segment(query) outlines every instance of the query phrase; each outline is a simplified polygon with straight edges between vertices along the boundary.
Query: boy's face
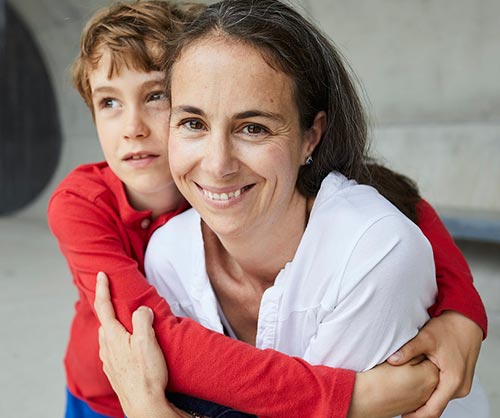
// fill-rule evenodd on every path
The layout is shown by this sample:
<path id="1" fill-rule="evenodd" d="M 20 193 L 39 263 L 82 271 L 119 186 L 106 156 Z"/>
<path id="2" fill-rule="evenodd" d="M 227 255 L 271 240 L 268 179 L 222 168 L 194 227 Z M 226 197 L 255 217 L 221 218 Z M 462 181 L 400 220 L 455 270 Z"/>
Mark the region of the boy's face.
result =
<path id="1" fill-rule="evenodd" d="M 98 137 L 106 160 L 113 171 L 124 184 L 131 203 L 138 209 L 146 209 L 148 201 L 175 189 L 169 170 L 167 147 L 170 105 L 166 96 L 163 73 L 159 72 L 144 72 L 125 67 L 120 68 L 119 75 L 114 74 L 112 78 L 108 78 L 110 63 L 109 54 L 104 53 L 96 69 L 91 72 L 89 76 Z"/>

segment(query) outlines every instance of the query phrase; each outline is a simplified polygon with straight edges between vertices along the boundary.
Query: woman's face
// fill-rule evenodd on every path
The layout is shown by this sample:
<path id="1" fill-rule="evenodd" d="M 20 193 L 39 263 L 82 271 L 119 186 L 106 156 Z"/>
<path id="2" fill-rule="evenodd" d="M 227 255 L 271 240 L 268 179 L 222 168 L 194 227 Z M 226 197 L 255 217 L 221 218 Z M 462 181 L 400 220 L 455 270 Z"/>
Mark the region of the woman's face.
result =
<path id="1" fill-rule="evenodd" d="M 172 175 L 181 192 L 198 212 L 211 229 L 220 236 L 240 236 L 260 231 L 267 232 L 292 219 L 291 215 L 303 198 L 295 188 L 299 168 L 311 153 L 316 143 L 309 131 L 301 133 L 298 111 L 293 97 L 292 82 L 287 75 L 270 67 L 256 48 L 234 41 L 211 38 L 196 42 L 185 50 L 173 68 L 171 84 L 172 89 L 169 152 Z"/>

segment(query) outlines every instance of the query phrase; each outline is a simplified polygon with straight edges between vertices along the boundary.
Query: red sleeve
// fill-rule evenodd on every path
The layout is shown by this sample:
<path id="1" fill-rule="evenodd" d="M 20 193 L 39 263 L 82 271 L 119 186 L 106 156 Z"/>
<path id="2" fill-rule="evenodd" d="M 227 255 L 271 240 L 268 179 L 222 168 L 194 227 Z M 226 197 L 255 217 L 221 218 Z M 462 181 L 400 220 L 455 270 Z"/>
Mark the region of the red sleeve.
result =
<path id="1" fill-rule="evenodd" d="M 131 313 L 142 304 L 151 307 L 155 313 L 155 332 L 169 365 L 169 390 L 188 394 L 260 416 L 271 417 L 346 417 L 354 385 L 355 373 L 351 371 L 311 365 L 299 358 L 290 357 L 272 350 L 260 350 L 246 344 L 210 331 L 190 319 L 175 317 L 166 302 L 145 279 L 122 237 L 124 225 L 118 225 L 108 207 L 65 193 L 52 198 L 49 208 L 49 223 L 72 272 L 76 286 L 93 309 L 96 275 L 101 269 L 109 275 L 114 305 L 118 319 L 130 330 L 131 326 Z M 97 321 L 94 315 L 87 315 L 86 321 Z"/>
<path id="2" fill-rule="evenodd" d="M 484 306 L 478 293 L 473 284 L 472 274 L 464 257 L 434 209 L 425 200 L 421 200 L 417 206 L 418 218 L 418 225 L 432 245 L 436 269 L 436 274 L 438 289 L 438 295 L 436 303 L 428 310 L 432 318 L 439 315 L 446 310 L 451 310 L 461 313 L 478 324 L 483 331 L 484 339 L 487 334 L 487 318 Z"/>

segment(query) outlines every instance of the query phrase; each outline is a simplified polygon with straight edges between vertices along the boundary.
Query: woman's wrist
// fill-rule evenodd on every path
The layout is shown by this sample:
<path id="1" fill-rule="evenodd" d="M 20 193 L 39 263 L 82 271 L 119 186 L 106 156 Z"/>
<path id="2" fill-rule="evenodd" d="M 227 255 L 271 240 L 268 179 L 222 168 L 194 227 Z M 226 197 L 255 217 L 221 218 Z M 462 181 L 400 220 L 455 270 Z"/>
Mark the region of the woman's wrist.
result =
<path id="1" fill-rule="evenodd" d="M 169 402 L 168 401 L 163 393 L 162 396 L 152 396 L 142 401 L 135 399 L 127 405 L 122 405 L 127 418 L 193 418 L 190 414 L 179 409 Z"/>

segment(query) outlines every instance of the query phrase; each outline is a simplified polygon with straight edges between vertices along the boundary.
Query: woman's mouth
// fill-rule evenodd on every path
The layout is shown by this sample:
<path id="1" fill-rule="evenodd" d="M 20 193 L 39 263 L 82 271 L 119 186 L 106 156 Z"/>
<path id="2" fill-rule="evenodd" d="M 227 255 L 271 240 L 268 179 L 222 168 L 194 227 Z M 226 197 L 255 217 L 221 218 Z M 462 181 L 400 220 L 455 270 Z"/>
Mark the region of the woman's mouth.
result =
<path id="1" fill-rule="evenodd" d="M 204 196 L 210 200 L 215 201 L 225 202 L 239 197 L 254 186 L 254 183 L 231 191 L 220 192 L 216 192 L 210 191 L 198 185 Z"/>

